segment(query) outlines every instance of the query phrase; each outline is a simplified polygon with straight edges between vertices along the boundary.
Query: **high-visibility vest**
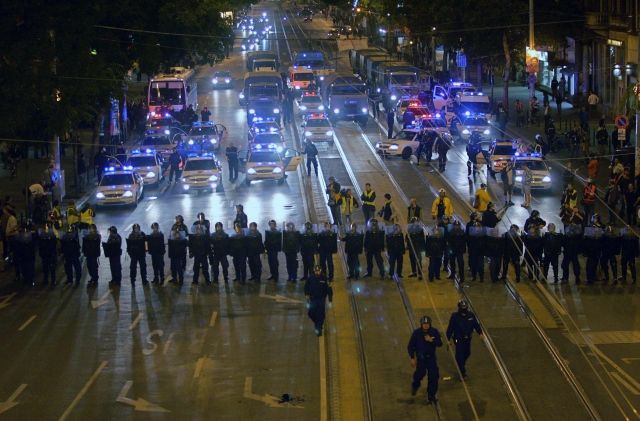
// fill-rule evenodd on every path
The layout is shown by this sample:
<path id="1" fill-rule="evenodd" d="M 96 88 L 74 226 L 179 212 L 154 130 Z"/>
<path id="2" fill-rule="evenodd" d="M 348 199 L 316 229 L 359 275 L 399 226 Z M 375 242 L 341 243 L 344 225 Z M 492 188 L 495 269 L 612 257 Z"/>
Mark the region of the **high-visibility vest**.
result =
<path id="1" fill-rule="evenodd" d="M 371 199 L 375 193 L 374 192 L 372 189 L 371 192 L 367 193 L 366 191 L 362 193 L 366 199 L 367 200 L 363 200 L 363 205 L 375 206 L 373 199 L 372 201 Z"/>
<path id="2" fill-rule="evenodd" d="M 95 215 L 94 210 L 90 208 L 80 213 L 80 221 L 81 223 L 90 224 L 88 225 L 93 224 L 93 218 Z"/>
<path id="3" fill-rule="evenodd" d="M 67 221 L 68 225 L 72 225 L 79 222 L 79 216 L 76 208 L 71 206 L 69 207 L 68 207 L 66 212 L 67 216 Z"/>

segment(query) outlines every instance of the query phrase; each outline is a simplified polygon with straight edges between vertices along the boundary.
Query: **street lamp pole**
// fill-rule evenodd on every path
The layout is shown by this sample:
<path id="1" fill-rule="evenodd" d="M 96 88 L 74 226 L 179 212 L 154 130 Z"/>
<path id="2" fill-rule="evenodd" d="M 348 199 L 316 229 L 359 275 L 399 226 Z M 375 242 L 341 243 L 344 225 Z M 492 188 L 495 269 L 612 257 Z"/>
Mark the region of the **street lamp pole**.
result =
<path id="1" fill-rule="evenodd" d="M 634 141 L 635 153 L 635 172 L 634 176 L 637 176 L 640 170 L 640 153 L 638 139 L 639 122 L 640 116 L 639 108 L 640 104 L 640 82 L 636 82 L 633 89 L 635 97 L 635 105 L 634 109 L 635 113 Z"/>

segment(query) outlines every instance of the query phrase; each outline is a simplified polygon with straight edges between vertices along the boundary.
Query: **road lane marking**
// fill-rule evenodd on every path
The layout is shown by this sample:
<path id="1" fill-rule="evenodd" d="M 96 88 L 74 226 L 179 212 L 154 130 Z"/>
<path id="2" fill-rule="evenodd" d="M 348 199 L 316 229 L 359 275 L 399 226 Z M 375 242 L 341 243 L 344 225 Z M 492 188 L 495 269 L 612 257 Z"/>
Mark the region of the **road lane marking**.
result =
<path id="1" fill-rule="evenodd" d="M 36 315 L 33 315 L 25 322 L 19 327 L 18 331 L 23 331 L 28 325 L 34 321 L 37 317 Z"/>
<path id="2" fill-rule="evenodd" d="M 279 398 L 275 396 L 268 394 L 260 395 L 252 392 L 252 377 L 246 377 L 245 382 L 243 396 L 245 398 L 262 402 L 266 405 L 273 408 L 283 407 L 290 408 L 294 408 L 303 409 L 304 407 L 300 405 L 289 403 L 281 403 Z"/>
<path id="3" fill-rule="evenodd" d="M 0 303 L 0 309 L 6 308 L 7 307 L 11 304 L 11 300 L 18 294 L 14 292 L 14 293 L 11 294 L 3 297 L 2 301 Z"/>
<path id="4" fill-rule="evenodd" d="M 91 304 L 94 310 L 101 306 L 107 303 L 108 303 L 108 298 L 111 293 L 110 291 L 106 291 L 98 300 L 91 300 Z"/>
<path id="5" fill-rule="evenodd" d="M 277 294 L 271 295 L 266 294 L 266 283 L 262 283 L 260 290 L 259 296 L 262 298 L 266 298 L 271 299 L 279 303 L 298 304 L 303 304 L 303 301 L 292 298 Z"/>
<path id="6" fill-rule="evenodd" d="M 65 411 L 61 416 L 58 421 L 65 421 L 82 398 L 87 392 L 107 365 L 109 361 L 103 361 L 84 386 Z"/>
<path id="7" fill-rule="evenodd" d="M 169 336 L 163 347 L 163 355 L 166 355 L 173 341 L 173 339 L 176 333 L 174 332 L 172 332 Z"/>
<path id="8" fill-rule="evenodd" d="M 133 407 L 135 411 L 148 412 L 156 412 L 165 413 L 172 412 L 158 405 L 145 400 L 141 398 L 135 399 L 128 398 L 126 397 L 134 382 L 130 380 L 125 383 L 116 400 L 116 401 L 123 404 L 128 405 Z"/>
<path id="9" fill-rule="evenodd" d="M 213 311 L 210 319 L 209 326 L 210 327 L 214 327 L 217 319 L 218 313 L 217 311 Z"/>
<path id="10" fill-rule="evenodd" d="M 142 313 L 140 311 L 129 327 L 129 329 L 130 331 L 136 328 L 138 324 L 139 324 L 142 317 Z"/>
<path id="11" fill-rule="evenodd" d="M 626 358 L 622 358 L 622 361 L 626 363 L 626 364 L 630 364 L 633 362 L 631 361 L 636 361 L 640 360 L 640 358 L 638 357 L 630 357 Z"/>
<path id="12" fill-rule="evenodd" d="M 158 345 L 152 340 L 154 336 L 157 336 L 162 337 L 164 334 L 163 330 L 159 329 L 156 329 L 149 333 L 146 337 L 146 342 L 151 345 L 150 349 L 146 348 L 141 351 L 145 355 L 150 355 L 154 353 L 157 349 Z"/>
<path id="13" fill-rule="evenodd" d="M 327 421 L 327 389 L 326 366 L 326 357 L 324 336 L 318 336 L 319 344 L 319 350 L 320 372 L 320 421 Z"/>
<path id="14" fill-rule="evenodd" d="M 21 384 L 7 400 L 3 402 L 0 402 L 0 414 L 1 414 L 7 411 L 21 403 L 16 401 L 17 398 L 27 386 L 27 384 Z"/>
<path id="15" fill-rule="evenodd" d="M 201 373 L 205 362 L 207 358 L 206 357 L 202 357 L 197 360 L 195 369 L 194 373 L 193 378 L 199 378 L 199 377 Z"/>

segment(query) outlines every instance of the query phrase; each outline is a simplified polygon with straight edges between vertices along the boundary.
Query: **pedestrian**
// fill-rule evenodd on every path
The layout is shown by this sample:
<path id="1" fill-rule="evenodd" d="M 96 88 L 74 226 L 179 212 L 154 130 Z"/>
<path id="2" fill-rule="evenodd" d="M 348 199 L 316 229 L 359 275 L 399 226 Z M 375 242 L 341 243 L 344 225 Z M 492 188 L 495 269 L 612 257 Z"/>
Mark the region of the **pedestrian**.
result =
<path id="1" fill-rule="evenodd" d="M 532 210 L 530 217 L 526 219 L 523 228 L 526 234 L 533 228 L 536 229 L 541 229 L 546 225 L 546 221 L 541 218 L 538 210 Z"/>
<path id="2" fill-rule="evenodd" d="M 566 188 L 563 193 L 561 200 L 561 205 L 565 206 L 565 205 L 572 209 L 576 207 L 578 202 L 578 191 L 574 188 L 573 184 L 568 184 Z"/>
<path id="3" fill-rule="evenodd" d="M 392 140 L 393 136 L 393 132 L 395 121 L 395 114 L 393 110 L 389 110 L 387 113 L 387 138 Z"/>
<path id="4" fill-rule="evenodd" d="M 489 194 L 487 190 L 487 186 L 485 183 L 481 183 L 480 188 L 476 192 L 473 206 L 477 211 L 481 212 L 485 212 L 487 209 L 487 205 L 492 202 Z"/>
<path id="5" fill-rule="evenodd" d="M 523 191 L 524 201 L 520 206 L 527 208 L 531 206 L 532 195 L 531 194 L 531 187 L 533 183 L 533 173 L 529 168 L 527 164 L 522 164 L 522 187 Z"/>
<path id="6" fill-rule="evenodd" d="M 609 143 L 609 135 L 605 126 L 604 120 L 602 118 L 595 136 L 597 141 L 599 155 L 602 156 L 606 155 Z"/>
<path id="7" fill-rule="evenodd" d="M 595 204 L 597 197 L 597 189 L 595 183 L 589 178 L 583 190 L 583 196 L 582 203 L 585 217 L 585 221 L 589 221 L 594 213 Z"/>
<path id="8" fill-rule="evenodd" d="M 84 155 L 81 151 L 78 155 L 76 167 L 78 176 L 78 188 L 79 192 L 83 192 L 87 184 L 87 166 Z"/>
<path id="9" fill-rule="evenodd" d="M 438 193 L 438 197 L 434 199 L 431 209 L 432 219 L 440 221 L 445 217 L 452 218 L 453 214 L 453 207 L 450 200 L 447 195 L 445 189 L 441 188 Z"/>
<path id="10" fill-rule="evenodd" d="M 451 315 L 446 332 L 447 340 L 455 345 L 455 359 L 460 373 L 463 379 L 467 377 L 466 362 L 471 354 L 471 342 L 473 331 L 476 331 L 481 339 L 484 339 L 483 332 L 474 313 L 468 310 L 468 303 L 464 300 L 458 301 L 458 311 Z"/>
<path id="11" fill-rule="evenodd" d="M 601 238 L 604 232 L 599 221 L 599 216 L 597 213 L 592 216 L 591 223 L 585 228 L 582 240 L 582 251 L 586 259 L 585 265 L 587 285 L 593 285 L 598 279 L 597 269 L 602 257 L 602 247 Z"/>
<path id="12" fill-rule="evenodd" d="M 464 283 L 465 278 L 464 261 L 464 255 L 466 251 L 467 242 L 465 230 L 462 229 L 461 221 L 455 220 L 447 234 L 447 239 L 446 243 L 447 247 L 447 253 L 451 272 L 448 279 L 455 279 L 457 273 L 460 283 Z"/>
<path id="13" fill-rule="evenodd" d="M 478 276 L 481 283 L 484 281 L 484 256 L 486 244 L 486 238 L 484 230 L 480 222 L 476 220 L 471 225 L 468 230 L 468 236 L 467 240 L 468 244 L 468 257 L 470 270 L 472 278 L 471 281 L 475 281 Z"/>
<path id="14" fill-rule="evenodd" d="M 516 277 L 516 282 L 520 282 L 521 274 L 521 266 L 520 259 L 523 253 L 523 244 L 522 239 L 519 233 L 519 227 L 513 223 L 508 232 L 504 234 L 504 244 L 503 263 L 501 279 L 505 283 L 508 271 L 509 263 L 513 264 Z"/>
<path id="15" fill-rule="evenodd" d="M 444 227 L 436 226 L 431 229 L 431 231 L 425 238 L 425 255 L 429 258 L 428 275 L 429 282 L 434 282 L 436 279 L 440 281 L 440 275 L 446 244 L 443 232 L 444 232 Z"/>
<path id="16" fill-rule="evenodd" d="M 318 174 L 318 163 L 317 159 L 318 151 L 315 145 L 311 140 L 307 140 L 304 145 L 304 149 L 302 153 L 306 155 L 306 160 L 307 176 L 311 176 L 311 166 L 313 165 L 316 177 Z"/>
<path id="17" fill-rule="evenodd" d="M 525 123 L 524 108 L 523 104 L 522 103 L 519 99 L 516 99 L 514 106 L 515 106 L 516 118 L 516 126 L 519 127 L 523 127 Z"/>
<path id="18" fill-rule="evenodd" d="M 587 173 L 589 178 L 593 180 L 596 180 L 598 176 L 599 163 L 598 160 L 595 155 L 592 154 L 589 158 L 587 166 Z"/>
<path id="19" fill-rule="evenodd" d="M 332 302 L 333 294 L 332 288 L 328 282 L 319 265 L 315 265 L 313 272 L 305 285 L 304 291 L 307 299 L 308 311 L 309 318 L 313 321 L 316 335 L 318 336 L 322 336 L 325 316 L 326 301 Z"/>
<path id="20" fill-rule="evenodd" d="M 410 222 L 407 228 L 406 241 L 406 248 L 409 252 L 409 254 L 411 269 L 410 278 L 417 277 L 422 280 L 422 257 L 426 247 L 425 238 L 425 234 L 422 226 L 419 221 L 418 217 L 414 216 L 409 219 Z"/>
<path id="21" fill-rule="evenodd" d="M 420 320 L 420 327 L 414 330 L 409 341 L 407 349 L 411 361 L 411 365 L 415 370 L 413 376 L 411 392 L 412 396 L 415 396 L 420 386 L 422 380 L 427 374 L 427 397 L 429 403 L 436 403 L 439 377 L 439 369 L 437 363 L 436 352 L 437 348 L 442 346 L 442 341 L 441 336 L 438 330 L 432 326 L 431 318 L 427 316 L 423 316 Z"/>
<path id="22" fill-rule="evenodd" d="M 351 189 L 346 189 L 342 198 L 341 214 L 344 216 L 344 221 L 346 225 L 350 226 L 352 221 L 351 216 L 354 210 L 358 208 L 359 206 L 357 199 L 353 195 Z"/>
<path id="23" fill-rule="evenodd" d="M 620 187 L 616 184 L 614 179 L 609 179 L 609 185 L 605 192 L 604 200 L 607 206 L 608 212 L 608 224 L 615 224 L 615 220 L 618 216 L 623 206 L 624 197 Z"/>
<path id="24" fill-rule="evenodd" d="M 247 243 L 244 230 L 238 222 L 234 222 L 234 233 L 230 236 L 229 253 L 232 257 L 234 267 L 235 275 L 233 282 L 239 282 L 243 285 L 246 281 L 247 277 Z"/>
<path id="25" fill-rule="evenodd" d="M 523 243 L 525 247 L 524 259 L 527 269 L 528 279 L 534 281 L 534 282 L 542 280 L 542 274 L 541 272 L 544 241 L 541 230 L 542 229 L 541 225 L 531 225 L 528 231 L 525 231 L 523 238 Z"/>
<path id="26" fill-rule="evenodd" d="M 209 260 L 212 272 L 212 280 L 214 283 L 218 283 L 219 271 L 221 266 L 224 282 L 228 284 L 228 269 L 229 265 L 227 257 L 229 253 L 229 235 L 224 231 L 222 222 L 215 222 L 214 232 L 210 236 L 209 246 L 210 246 Z"/>
<path id="27" fill-rule="evenodd" d="M 376 193 L 372 189 L 370 183 L 366 183 L 364 192 L 361 195 L 362 207 L 363 215 L 364 213 L 365 224 L 367 224 L 373 217 L 375 213 L 375 205 Z"/>
<path id="28" fill-rule="evenodd" d="M 66 210 L 67 224 L 67 226 L 71 226 L 75 227 L 80 221 L 80 216 L 78 211 L 75 205 L 75 201 L 71 200 Z"/>
<path id="29" fill-rule="evenodd" d="M 514 180 L 514 165 L 513 161 L 508 161 L 504 169 L 500 172 L 501 182 L 502 182 L 504 199 L 505 206 L 513 206 L 514 204 L 512 201 L 513 188 Z"/>
<path id="30" fill-rule="evenodd" d="M 266 251 L 270 273 L 270 277 L 266 280 L 272 280 L 276 282 L 278 281 L 279 273 L 278 253 L 282 251 L 283 236 L 281 231 L 277 229 L 277 224 L 275 220 L 270 220 L 268 224 L 269 229 L 265 231 L 264 243 L 263 246 Z"/>
<path id="31" fill-rule="evenodd" d="M 407 221 L 411 221 L 415 216 L 419 222 L 421 219 L 421 208 L 417 203 L 417 201 L 415 197 L 410 199 L 410 205 L 408 206 Z"/>
<path id="32" fill-rule="evenodd" d="M 261 283 L 262 269 L 261 255 L 265 252 L 262 235 L 257 228 L 257 223 L 253 222 L 248 225 L 249 227 L 246 236 L 247 254 L 247 258 L 251 276 L 249 280 L 257 283 Z"/>
<path id="33" fill-rule="evenodd" d="M 170 282 L 182 285 L 184 281 L 184 269 L 183 262 L 186 261 L 188 243 L 184 231 L 173 229 L 170 237 L 168 240 L 168 255 L 170 260 L 171 278 Z"/>
<path id="34" fill-rule="evenodd" d="M 82 251 L 86 261 L 87 269 L 90 278 L 87 284 L 88 287 L 93 287 L 97 286 L 99 278 L 99 258 L 101 254 L 100 246 L 101 242 L 101 237 L 97 230 L 96 224 L 91 224 L 88 229 L 88 233 L 84 237 L 82 243 Z"/>
<path id="35" fill-rule="evenodd" d="M 633 226 L 637 225 L 637 213 L 636 211 L 638 199 L 638 195 L 633 184 L 634 183 L 629 183 L 624 193 L 624 206 L 626 215 L 627 223 Z"/>
<path id="36" fill-rule="evenodd" d="M 248 227 L 248 218 L 243 209 L 243 205 L 239 204 L 237 205 L 236 206 L 236 216 L 234 220 L 234 226 L 235 228 L 235 224 L 239 224 L 240 228 L 244 229 Z"/>
<path id="37" fill-rule="evenodd" d="M 151 256 L 153 270 L 154 274 L 152 282 L 153 284 L 162 285 L 164 284 L 164 256 L 166 251 L 165 244 L 165 239 L 164 235 L 160 230 L 159 223 L 155 222 L 151 224 L 151 233 L 146 238 L 148 252 Z"/>
<path id="38" fill-rule="evenodd" d="M 210 116 L 211 116 L 211 112 L 209 111 L 207 106 L 205 106 L 201 112 L 201 121 L 204 122 L 209 122 Z"/>
<path id="39" fill-rule="evenodd" d="M 328 178 L 328 182 L 325 193 L 326 193 L 328 197 L 328 201 L 327 203 L 330 209 L 333 221 L 333 223 L 339 226 L 342 226 L 341 210 L 342 202 L 341 185 L 337 182 L 333 176 Z"/>
<path id="40" fill-rule="evenodd" d="M 361 272 L 361 268 L 359 258 L 363 251 L 364 239 L 364 235 L 359 231 L 356 223 L 352 223 L 349 230 L 341 240 L 345 243 L 345 251 L 347 258 L 348 275 L 347 280 L 355 279 L 358 280 Z"/>
<path id="41" fill-rule="evenodd" d="M 145 246 L 146 238 L 145 233 L 141 231 L 140 225 L 136 223 L 132 227 L 132 232 L 126 240 L 127 248 L 127 253 L 131 259 L 130 264 L 130 282 L 133 287 L 135 284 L 138 267 L 139 267 L 140 275 L 143 285 L 147 285 L 146 254 Z"/>
<path id="42" fill-rule="evenodd" d="M 374 217 L 371 221 L 364 237 L 364 249 L 366 254 L 367 272 L 364 277 L 367 278 L 372 276 L 373 266 L 373 260 L 375 259 L 381 279 L 384 279 L 385 272 L 381 254 L 384 250 L 385 246 L 385 233 L 380 228 L 377 221 Z"/>
<path id="43" fill-rule="evenodd" d="M 599 102 L 599 98 L 597 94 L 593 91 L 592 90 L 587 98 L 587 102 L 589 107 L 589 113 L 592 118 L 597 116 L 597 109 Z"/>
<path id="44" fill-rule="evenodd" d="M 79 231 L 86 233 L 90 225 L 94 224 L 95 210 L 91 207 L 90 203 L 86 202 L 80 211 L 78 227 Z"/>
<path id="45" fill-rule="evenodd" d="M 175 230 L 180 232 L 182 237 L 186 240 L 188 238 L 189 232 L 188 228 L 184 222 L 183 216 L 181 215 L 176 215 L 175 219 L 175 223 L 172 226 L 171 231 Z M 185 253 L 185 257 L 182 263 L 182 271 L 184 272 L 186 268 L 186 255 Z"/>
<path id="46" fill-rule="evenodd" d="M 66 277 L 66 284 L 71 284 L 75 281 L 75 286 L 79 285 L 81 277 L 80 248 L 80 242 L 76 228 L 72 227 L 68 227 L 66 232 L 60 240 L 61 250 L 64 257 L 64 266 Z"/>
<path id="47" fill-rule="evenodd" d="M 403 261 L 405 250 L 406 251 L 404 237 L 400 225 L 396 223 L 393 226 L 389 227 L 386 237 L 387 251 L 389 263 L 389 275 L 392 280 L 395 274 L 400 280 L 402 277 Z"/>
<path id="48" fill-rule="evenodd" d="M 238 177 L 238 169 L 239 165 L 238 150 L 236 146 L 231 142 L 225 149 L 225 154 L 227 159 L 229 170 L 229 182 L 235 182 Z"/>
<path id="49" fill-rule="evenodd" d="M 555 98 L 557 109 L 558 118 L 560 119 L 561 112 L 563 99 L 561 95 L 558 92 L 558 94 Z"/>
<path id="50" fill-rule="evenodd" d="M 395 223 L 398 219 L 397 212 L 395 211 L 395 207 L 391 199 L 391 195 L 389 193 L 385 193 L 384 196 L 385 202 L 382 208 L 378 212 L 378 216 L 381 217 L 385 224 L 386 225 L 390 225 Z"/>
<path id="51" fill-rule="evenodd" d="M 327 277 L 329 282 L 333 282 L 334 272 L 333 255 L 337 253 L 337 235 L 329 221 L 324 223 L 324 228 L 318 235 L 318 246 L 320 266 L 322 270 L 322 274 Z"/>
<path id="52" fill-rule="evenodd" d="M 551 223 L 547 226 L 547 231 L 543 238 L 543 251 L 544 255 L 543 262 L 543 274 L 545 279 L 548 279 L 549 266 L 553 268 L 554 282 L 556 285 L 559 281 L 559 256 L 561 252 L 564 239 L 562 234 L 556 232 L 556 228 L 555 224 Z"/>
<path id="53" fill-rule="evenodd" d="M 317 235 L 312 224 L 309 222 L 305 222 L 303 231 L 300 235 L 300 252 L 302 257 L 303 269 L 303 274 L 302 281 L 306 281 L 312 273 L 315 262 L 315 256 L 318 252 L 318 242 Z"/>
<path id="54" fill-rule="evenodd" d="M 102 243 L 104 254 L 109 260 L 111 276 L 110 286 L 114 287 L 118 287 L 121 285 L 122 273 L 121 263 L 122 247 L 121 249 L 122 241 L 121 236 L 119 235 L 115 226 L 111 226 L 109 229 L 109 235 L 106 242 Z"/>
<path id="55" fill-rule="evenodd" d="M 559 83 L 556 75 L 554 74 L 553 78 L 551 82 L 552 97 L 555 98 L 558 96 L 558 87 Z"/>
<path id="56" fill-rule="evenodd" d="M 639 238 L 630 228 L 624 228 L 621 239 L 621 283 L 625 285 L 628 273 L 627 268 L 631 271 L 632 284 L 636 284 L 637 277 L 635 260 L 640 253 Z"/>
<path id="57" fill-rule="evenodd" d="M 566 87 L 566 79 L 563 73 L 559 82 L 558 89 L 558 97 L 563 101 L 565 97 Z"/>
<path id="58" fill-rule="evenodd" d="M 295 229 L 295 225 L 290 222 L 286 224 L 286 229 L 283 235 L 283 253 L 284 251 L 287 270 L 287 282 L 297 282 L 298 261 L 297 256 L 300 251 L 300 232 Z"/>
<path id="59" fill-rule="evenodd" d="M 203 212 L 199 212 L 196 218 L 197 218 L 192 225 L 191 229 L 193 233 L 194 232 L 196 227 L 201 226 L 203 229 L 206 235 L 210 235 L 210 221 L 208 220 Z"/>
<path id="60" fill-rule="evenodd" d="M 50 277 L 52 286 L 56 285 L 57 250 L 58 246 L 58 240 L 52 225 L 48 222 L 41 230 L 37 238 L 38 249 L 41 262 L 41 270 L 43 274 L 43 285 L 48 285 Z"/>

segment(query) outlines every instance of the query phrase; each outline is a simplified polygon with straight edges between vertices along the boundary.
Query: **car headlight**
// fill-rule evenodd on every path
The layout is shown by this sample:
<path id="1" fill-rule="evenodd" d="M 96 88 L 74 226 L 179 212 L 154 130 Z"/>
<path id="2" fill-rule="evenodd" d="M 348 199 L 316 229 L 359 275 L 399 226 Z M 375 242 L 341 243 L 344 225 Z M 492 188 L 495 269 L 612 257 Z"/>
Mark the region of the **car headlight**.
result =
<path id="1" fill-rule="evenodd" d="M 305 130 L 304 135 L 308 137 L 312 136 L 312 132 L 310 131 L 306 131 Z"/>
<path id="2" fill-rule="evenodd" d="M 250 109 L 248 110 L 249 114 L 255 114 L 255 109 Z"/>
<path id="3" fill-rule="evenodd" d="M 133 192 L 129 190 L 128 190 L 123 193 L 123 197 L 127 198 L 132 197 L 133 197 Z"/>
<path id="4" fill-rule="evenodd" d="M 325 135 L 328 136 L 333 136 L 333 131 L 331 130 L 327 130 L 329 131 L 326 131 Z"/>
<path id="5" fill-rule="evenodd" d="M 153 172 L 151 171 L 147 173 L 145 177 L 148 178 L 152 178 L 156 176 L 157 175 Z"/>
<path id="6" fill-rule="evenodd" d="M 323 111 L 325 109 L 324 105 L 320 105 L 318 108 L 319 110 Z"/>
<path id="7" fill-rule="evenodd" d="M 462 132 L 462 134 L 469 135 L 470 133 L 471 132 L 467 129 L 464 129 Z"/>
<path id="8" fill-rule="evenodd" d="M 546 183 L 550 183 L 551 181 L 551 177 L 549 176 L 544 176 L 542 180 L 542 181 Z"/>
<path id="9" fill-rule="evenodd" d="M 188 142 L 189 145 L 193 145 L 194 144 L 194 140 L 192 139 L 191 138 Z"/>
<path id="10" fill-rule="evenodd" d="M 241 99 L 244 99 L 245 97 L 244 93 L 241 92 L 239 95 L 240 100 Z"/>
<path id="11" fill-rule="evenodd" d="M 252 168 L 250 168 L 246 171 L 248 172 L 246 173 L 251 175 L 256 174 L 256 170 Z"/>
<path id="12" fill-rule="evenodd" d="M 188 182 L 187 181 L 187 178 L 184 177 L 180 180 L 184 183 Z"/>
<path id="13" fill-rule="evenodd" d="M 515 179 L 516 182 L 522 182 L 523 178 L 522 176 L 516 176 Z"/>
<path id="14" fill-rule="evenodd" d="M 295 88 L 296 90 L 300 90 L 302 88 L 298 85 L 296 85 Z"/>
<path id="15" fill-rule="evenodd" d="M 164 134 L 167 135 L 171 134 L 170 133 L 170 130 L 166 129 L 168 130 L 164 130 Z"/>
<path id="16" fill-rule="evenodd" d="M 274 108 L 273 111 L 274 114 L 279 114 L 280 112 L 279 108 Z"/>
<path id="17" fill-rule="evenodd" d="M 490 134 L 490 130 L 489 129 L 485 129 L 483 132 L 484 135 L 488 135 Z"/>
<path id="18" fill-rule="evenodd" d="M 212 82 L 214 84 L 218 84 L 218 79 L 213 79 Z"/>
<path id="19" fill-rule="evenodd" d="M 336 108 L 333 110 L 334 114 L 339 114 L 340 110 L 337 108 Z"/>
<path id="20" fill-rule="evenodd" d="M 208 180 L 211 181 L 217 181 L 218 179 L 219 178 L 215 175 L 211 175 Z"/>
<path id="21" fill-rule="evenodd" d="M 246 50 L 246 45 L 245 44 L 241 44 L 243 45 L 241 46 L 243 50 Z"/>
<path id="22" fill-rule="evenodd" d="M 380 93 L 381 91 L 380 87 L 379 89 L 378 87 L 376 90 L 377 93 Z"/>
<path id="23" fill-rule="evenodd" d="M 397 150 L 399 149 L 399 145 L 395 144 L 391 144 L 393 145 L 390 145 L 389 149 L 392 150 Z"/>
<path id="24" fill-rule="evenodd" d="M 184 184 L 183 187 L 184 190 L 189 190 L 189 186 L 190 187 L 188 184 Z"/>
<path id="25" fill-rule="evenodd" d="M 96 197 L 98 199 L 104 199 L 105 197 L 104 193 L 102 192 L 97 192 Z"/>
<path id="26" fill-rule="evenodd" d="M 391 95 L 390 99 L 393 101 L 397 100 L 397 96 L 395 95 Z"/>
<path id="27" fill-rule="evenodd" d="M 282 153 L 284 149 L 283 148 L 282 146 L 278 146 L 277 145 L 276 150 L 278 153 Z"/>
<path id="28" fill-rule="evenodd" d="M 228 83 L 226 84 L 230 83 L 230 78 L 225 78 L 225 83 Z"/>
<path id="29" fill-rule="evenodd" d="M 276 167 L 273 169 L 273 173 L 278 174 L 282 173 L 282 169 L 280 167 Z"/>
<path id="30" fill-rule="evenodd" d="M 212 144 L 216 144 L 217 142 L 217 140 L 215 139 L 210 139 L 210 143 Z"/>
<path id="31" fill-rule="evenodd" d="M 367 114 L 368 113 L 368 109 L 365 107 L 364 106 L 361 110 L 363 114 Z"/>
<path id="32" fill-rule="evenodd" d="M 299 107 L 301 111 L 302 109 L 303 111 L 307 109 L 308 108 L 304 105 L 302 105 Z"/>

